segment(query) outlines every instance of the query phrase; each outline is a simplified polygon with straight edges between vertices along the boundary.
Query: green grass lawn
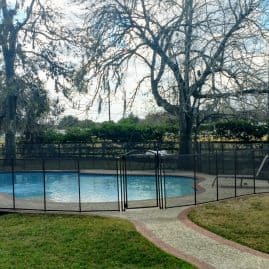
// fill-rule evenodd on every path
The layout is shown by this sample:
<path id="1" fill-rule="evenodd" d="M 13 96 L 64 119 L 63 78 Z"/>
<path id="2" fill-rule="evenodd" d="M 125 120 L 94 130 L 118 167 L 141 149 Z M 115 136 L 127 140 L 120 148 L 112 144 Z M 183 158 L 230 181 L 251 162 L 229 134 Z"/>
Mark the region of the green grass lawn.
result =
<path id="1" fill-rule="evenodd" d="M 131 223 L 127 221 L 119 219 L 72 215 L 51 215 L 17 214 L 4 214 L 0 216 L 0 268 L 13 268 L 11 269 L 32 268 L 69 268 L 85 268 L 89 269 L 98 268 L 125 268 L 123 269 L 136 268 L 196 268 L 176 258 L 165 253 L 156 247 L 139 234 Z"/>
<path id="2" fill-rule="evenodd" d="M 190 212 L 189 216 L 192 221 L 209 230 L 226 238 L 260 251 L 267 253 L 269 253 L 269 195 L 265 195 L 263 196 L 254 196 L 208 204 L 197 207 Z"/>

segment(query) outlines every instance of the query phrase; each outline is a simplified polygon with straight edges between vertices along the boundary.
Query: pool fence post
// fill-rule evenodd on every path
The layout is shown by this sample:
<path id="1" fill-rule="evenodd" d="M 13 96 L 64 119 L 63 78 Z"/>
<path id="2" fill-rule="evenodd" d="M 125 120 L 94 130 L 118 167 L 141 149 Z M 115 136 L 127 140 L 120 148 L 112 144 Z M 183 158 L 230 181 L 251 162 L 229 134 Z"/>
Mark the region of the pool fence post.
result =
<path id="1" fill-rule="evenodd" d="M 164 181 L 163 174 L 162 165 L 161 161 L 162 163 L 162 160 L 160 156 L 159 152 L 157 153 L 158 155 L 159 161 L 159 165 L 160 181 L 160 186 L 161 202 L 161 209 L 164 209 L 164 191 L 163 187 Z"/>
<path id="2" fill-rule="evenodd" d="M 158 184 L 158 197 L 159 209 L 162 209 L 162 192 L 161 194 L 162 186 L 161 176 L 160 159 L 158 150 L 157 148 L 157 153 L 155 154 L 156 162 L 156 168 Z"/>
<path id="3" fill-rule="evenodd" d="M 163 178 L 163 182 L 164 186 L 163 184 L 164 199 L 164 209 L 168 208 L 167 207 L 167 203 L 166 188 L 166 176 L 164 166 L 164 160 L 162 160 L 162 164 Z"/>
<path id="4" fill-rule="evenodd" d="M 117 190 L 118 206 L 118 211 L 121 211 L 120 200 L 120 192 L 119 187 L 120 189 L 119 180 L 119 160 L 117 157 L 116 162 L 116 174 L 117 186 Z"/>
<path id="5" fill-rule="evenodd" d="M 161 160 L 160 155 L 158 150 L 157 148 L 157 152 L 158 166 L 158 170 L 159 186 L 159 190 L 160 200 L 160 204 L 159 208 L 162 209 L 163 209 L 163 204 L 164 206 L 163 199 L 164 199 L 163 196 L 163 178 L 162 171 Z"/>
<path id="6" fill-rule="evenodd" d="M 194 180 L 194 200 L 196 206 L 197 203 L 197 183 L 196 179 L 197 181 L 196 174 L 196 156 L 194 153 L 193 158 L 193 164 Z"/>
<path id="7" fill-rule="evenodd" d="M 219 178 L 218 174 L 219 176 L 218 165 L 218 155 L 217 150 L 215 156 L 216 160 L 216 197 L 218 202 L 219 198 L 219 184 L 218 180 Z"/>
<path id="8" fill-rule="evenodd" d="M 252 146 L 252 159 L 253 175 L 253 193 L 256 194 L 256 175 L 255 160 L 255 152 Z"/>
<path id="9" fill-rule="evenodd" d="M 209 150 L 208 155 L 209 153 L 208 160 L 208 165 L 209 175 L 211 172 L 211 149 L 210 144 L 208 144 L 209 146 Z"/>
<path id="10" fill-rule="evenodd" d="M 44 211 L 48 210 L 47 209 L 46 204 L 46 180 L 45 165 L 45 161 L 42 157 L 42 167 L 43 183 L 43 193 L 44 207 Z"/>
<path id="11" fill-rule="evenodd" d="M 123 165 L 125 166 L 123 166 L 124 172 L 124 177 L 125 193 L 125 208 L 129 209 L 128 208 L 128 186 L 127 171 L 127 162 L 126 158 L 127 159 L 125 155 L 124 157 L 124 161 Z"/>
<path id="12" fill-rule="evenodd" d="M 234 196 L 237 197 L 237 146 L 235 146 L 234 153 Z"/>
<path id="13" fill-rule="evenodd" d="M 125 200 L 125 183 L 124 168 L 124 156 L 121 161 L 121 165 L 122 179 L 122 188 L 123 194 L 122 199 L 123 207 L 123 211 L 127 210 L 126 209 Z"/>
<path id="14" fill-rule="evenodd" d="M 78 196 L 79 200 L 79 212 L 81 212 L 81 189 L 80 174 L 80 158 L 78 158 L 77 161 L 77 170 L 78 186 L 78 192 L 79 198 Z"/>
<path id="15" fill-rule="evenodd" d="M 221 149 L 222 163 L 222 172 L 224 175 L 224 145 L 222 141 L 221 144 Z"/>
<path id="16" fill-rule="evenodd" d="M 154 157 L 155 163 L 155 177 L 156 193 L 156 205 L 158 208 L 160 204 L 159 197 L 159 187 L 158 172 L 158 159 L 156 153 L 155 155 L 155 159 Z"/>
<path id="17" fill-rule="evenodd" d="M 162 187 L 162 180 L 160 172 L 160 161 L 159 154 L 156 154 L 157 165 L 157 169 L 158 185 L 159 185 L 158 192 L 159 205 L 159 209 L 162 209 L 162 199 L 161 201 L 162 197 L 161 191 Z"/>
<path id="18" fill-rule="evenodd" d="M 157 148 L 158 164 L 159 168 L 159 172 L 160 176 L 159 175 L 160 181 L 160 195 L 161 205 L 160 209 L 164 209 L 164 203 L 165 205 L 164 200 L 165 200 L 164 193 L 164 177 L 163 162 L 163 158 L 162 160 L 161 156 L 159 152 L 159 149 Z"/>
<path id="19" fill-rule="evenodd" d="M 82 156 L 81 151 L 81 142 L 78 143 L 79 149 L 79 158 L 81 158 L 81 154 Z"/>
<path id="20" fill-rule="evenodd" d="M 121 211 L 125 211 L 124 204 L 124 189 L 123 174 L 123 157 L 121 157 L 119 162 L 120 176 L 120 183 L 121 199 Z"/>
<path id="21" fill-rule="evenodd" d="M 119 164 L 119 171 L 120 187 L 120 197 L 121 207 L 121 211 L 125 211 L 123 209 L 123 190 L 122 175 L 122 163 L 121 163 L 122 161 L 120 157 Z"/>
<path id="22" fill-rule="evenodd" d="M 60 158 L 61 152 L 61 147 L 59 142 L 57 146 L 57 152 L 58 150 L 57 154 L 58 152 L 58 158 Z"/>
<path id="23" fill-rule="evenodd" d="M 14 211 L 16 207 L 15 200 L 15 180 L 14 165 L 14 158 L 11 159 L 11 163 L 12 179 L 12 189 L 13 205 L 13 209 Z"/>

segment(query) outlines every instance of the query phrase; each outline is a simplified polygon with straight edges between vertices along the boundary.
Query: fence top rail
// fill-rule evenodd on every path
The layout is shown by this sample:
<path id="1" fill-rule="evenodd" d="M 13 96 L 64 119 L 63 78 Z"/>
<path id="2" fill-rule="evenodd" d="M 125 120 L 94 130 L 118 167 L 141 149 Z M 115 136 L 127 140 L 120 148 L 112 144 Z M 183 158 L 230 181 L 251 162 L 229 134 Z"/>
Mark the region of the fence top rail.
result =
<path id="1" fill-rule="evenodd" d="M 177 143 L 177 141 L 160 141 L 156 140 L 140 141 L 122 141 L 116 140 L 118 141 L 106 140 L 98 140 L 94 141 L 73 141 L 55 142 L 34 143 L 26 142 L 18 142 L 15 144 L 20 145 L 58 145 L 81 144 L 98 144 L 103 143 L 122 144 L 148 144 L 152 143 L 157 144 L 170 144 Z"/>
<path id="2" fill-rule="evenodd" d="M 269 144 L 269 141 L 199 141 L 196 143 L 201 144 L 239 144 L 243 145 L 254 144 Z"/>
<path id="3" fill-rule="evenodd" d="M 179 158 L 195 156 L 210 156 L 215 154 L 222 155 L 223 153 L 217 150 L 212 151 L 210 152 L 192 153 L 188 154 L 170 153 L 166 153 L 162 150 L 148 150 L 144 151 L 140 150 L 131 150 L 131 151 L 121 154 L 117 156 L 98 156 L 95 155 L 91 156 L 81 156 L 77 155 L 69 156 L 38 156 L 24 157 L 8 158 L 0 157 L 0 162 L 3 161 L 10 161 L 14 160 L 19 161 L 34 160 L 38 161 L 47 160 L 56 160 L 54 161 L 63 160 L 85 160 L 90 159 L 88 160 L 95 159 L 116 159 L 124 157 L 132 156 L 132 155 L 136 157 L 151 157 L 158 156 L 162 158 L 178 157 Z M 264 155 L 269 154 L 268 150 L 248 149 L 233 149 L 232 153 L 235 152 L 253 152 L 264 153 Z"/>

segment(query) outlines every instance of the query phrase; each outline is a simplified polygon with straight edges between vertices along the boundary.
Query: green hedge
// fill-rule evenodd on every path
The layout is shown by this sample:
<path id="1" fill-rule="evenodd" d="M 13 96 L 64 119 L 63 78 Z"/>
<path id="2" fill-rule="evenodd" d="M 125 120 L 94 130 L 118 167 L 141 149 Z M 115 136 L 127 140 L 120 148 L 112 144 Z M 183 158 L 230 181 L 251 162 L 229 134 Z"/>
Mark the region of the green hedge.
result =
<path id="1" fill-rule="evenodd" d="M 245 141 L 259 140 L 260 139 L 268 133 L 268 125 L 262 125 L 256 124 L 252 122 L 241 120 L 232 120 L 234 121 L 229 121 L 217 122 L 215 125 L 215 135 L 224 138 L 233 139 L 237 139 Z"/>
<path id="2" fill-rule="evenodd" d="M 40 137 L 40 143 L 54 143 L 77 142 L 90 142 L 97 139 L 105 140 L 109 140 L 123 142 L 135 142 L 140 141 L 142 142 L 152 140 L 162 141 L 166 133 L 178 133 L 178 127 L 166 126 L 161 125 L 159 126 L 152 126 L 141 123 L 121 122 L 117 123 L 111 122 L 105 122 L 91 128 L 68 128 L 64 134 L 59 132 L 60 131 L 52 130 L 47 131 L 42 135 Z"/>
<path id="3" fill-rule="evenodd" d="M 177 126 L 169 124 L 151 125 L 148 123 L 131 121 L 130 119 L 116 123 L 112 122 L 107 122 L 91 125 L 91 127 L 85 128 L 68 128 L 64 134 L 56 130 L 49 130 L 40 135 L 38 141 L 42 143 L 55 143 L 78 142 L 91 142 L 97 140 L 107 140 L 121 142 L 135 142 L 142 141 L 140 142 L 153 141 L 163 141 L 166 134 L 170 134 L 177 135 L 179 131 Z M 214 124 L 203 125 L 199 132 L 203 132 L 207 131 L 209 135 L 214 135 L 215 137 L 240 140 L 245 141 L 259 140 L 268 133 L 268 124 L 262 125 L 247 121 L 241 120 L 232 120 L 228 121 L 221 121 Z"/>

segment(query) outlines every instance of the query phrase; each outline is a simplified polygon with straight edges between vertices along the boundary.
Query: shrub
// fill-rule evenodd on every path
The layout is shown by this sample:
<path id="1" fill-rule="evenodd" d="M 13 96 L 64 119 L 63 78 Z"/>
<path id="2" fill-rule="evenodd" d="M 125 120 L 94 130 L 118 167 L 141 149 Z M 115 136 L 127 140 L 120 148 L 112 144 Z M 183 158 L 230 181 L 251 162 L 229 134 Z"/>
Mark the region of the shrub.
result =
<path id="1" fill-rule="evenodd" d="M 178 134 L 178 128 L 177 126 L 161 124 L 159 125 L 151 125 L 146 122 L 140 121 L 136 118 L 127 118 L 116 123 L 112 122 L 105 122 L 98 124 L 94 124 L 87 128 L 68 128 L 65 133 L 61 133 L 54 130 L 47 131 L 42 135 L 41 140 L 44 143 L 53 143 L 76 142 L 89 142 L 95 139 L 107 140 L 123 142 L 146 142 L 152 140 L 158 141 L 162 141 L 167 133 Z"/>
<path id="2" fill-rule="evenodd" d="M 82 129 L 77 127 L 78 128 L 72 128 L 67 130 L 64 136 L 64 142 L 88 142 L 92 141 L 92 131 L 91 129 L 87 129 L 83 128 Z"/>
<path id="3" fill-rule="evenodd" d="M 232 120 L 234 121 L 217 122 L 215 125 L 215 131 L 217 136 L 224 137 L 230 139 L 237 139 L 245 141 L 248 141 L 260 139 L 265 135 L 267 134 L 268 130 L 268 126 L 255 124 L 251 122 L 242 120 Z"/>
<path id="4" fill-rule="evenodd" d="M 58 132 L 54 130 L 48 130 L 41 134 L 39 139 L 40 143 L 60 143 L 64 142 L 64 137 L 66 136 L 62 133 Z"/>

